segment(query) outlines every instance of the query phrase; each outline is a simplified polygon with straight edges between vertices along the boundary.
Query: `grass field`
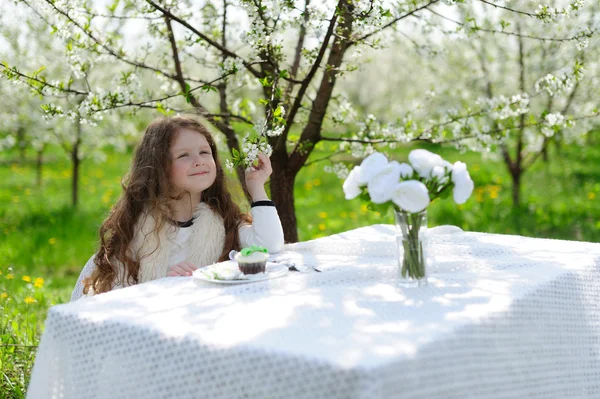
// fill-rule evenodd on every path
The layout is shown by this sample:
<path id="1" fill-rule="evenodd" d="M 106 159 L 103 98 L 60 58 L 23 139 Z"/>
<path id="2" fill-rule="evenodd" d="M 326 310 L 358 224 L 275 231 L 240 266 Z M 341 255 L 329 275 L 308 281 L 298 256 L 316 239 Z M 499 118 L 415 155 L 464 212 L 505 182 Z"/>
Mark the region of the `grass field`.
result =
<path id="1" fill-rule="evenodd" d="M 50 306 L 68 301 L 73 286 L 84 263 L 96 249 L 97 231 L 104 217 L 120 194 L 120 178 L 127 171 L 131 154 L 109 153 L 107 162 L 100 165 L 87 160 L 82 164 L 79 208 L 73 209 L 70 204 L 71 171 L 68 159 L 57 149 L 50 149 L 46 156 L 48 161 L 44 166 L 43 185 L 36 188 L 34 163 L 32 159 L 20 164 L 15 153 L 0 154 L 0 342 L 0 392 L 8 398 L 19 398 L 24 396 L 35 353 L 47 310 Z M 512 208 L 510 178 L 503 163 L 484 159 L 477 153 L 460 154 L 450 149 L 434 149 L 449 161 L 462 160 L 468 164 L 477 190 L 464 206 L 457 206 L 450 200 L 434 202 L 429 209 L 429 225 L 454 224 L 466 230 L 596 242 L 600 240 L 600 208 L 596 199 L 600 194 L 600 168 L 596 167 L 600 154 L 599 146 L 591 145 L 586 147 L 564 146 L 560 154 L 551 151 L 549 164 L 539 162 L 524 176 L 522 196 L 524 206 L 519 209 Z M 323 164 L 316 163 L 304 169 L 297 178 L 295 192 L 300 240 L 306 240 L 376 223 L 392 223 L 392 216 L 371 213 L 357 200 L 345 202 L 338 177 L 323 171 Z M 409 148 L 394 152 L 395 159 L 405 160 Z"/>

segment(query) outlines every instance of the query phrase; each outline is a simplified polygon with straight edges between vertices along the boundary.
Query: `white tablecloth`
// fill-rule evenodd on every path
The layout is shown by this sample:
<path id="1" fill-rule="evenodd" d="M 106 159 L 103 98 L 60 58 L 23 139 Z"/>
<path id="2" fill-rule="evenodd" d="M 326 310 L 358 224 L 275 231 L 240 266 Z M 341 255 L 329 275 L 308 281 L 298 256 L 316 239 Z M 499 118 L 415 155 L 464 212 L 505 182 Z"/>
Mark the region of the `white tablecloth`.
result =
<path id="1" fill-rule="evenodd" d="M 224 286 L 201 282 L 190 278 L 167 278 L 50 308 L 28 391 L 28 398 L 212 398 L 330 399 L 371 398 L 600 398 L 600 244 L 528 238 L 516 236 L 458 232 L 450 228 L 431 229 L 429 287 L 403 289 L 395 288 L 396 268 L 393 225 L 376 225 L 312 241 L 287 246 L 281 257 L 319 267 L 323 273 L 289 273 L 281 278 L 244 285 Z"/>

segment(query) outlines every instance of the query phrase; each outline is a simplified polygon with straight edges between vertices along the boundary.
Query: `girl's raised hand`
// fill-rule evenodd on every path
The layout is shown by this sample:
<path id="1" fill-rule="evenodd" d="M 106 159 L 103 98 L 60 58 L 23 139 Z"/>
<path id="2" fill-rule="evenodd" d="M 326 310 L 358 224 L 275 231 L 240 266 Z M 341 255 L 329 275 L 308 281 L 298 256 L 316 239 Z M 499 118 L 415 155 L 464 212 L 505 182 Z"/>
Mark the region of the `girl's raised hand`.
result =
<path id="1" fill-rule="evenodd" d="M 167 277 L 178 276 L 192 276 L 192 272 L 199 268 L 193 264 L 189 262 L 182 262 L 175 265 L 170 266 L 167 273 Z"/>
<path id="2" fill-rule="evenodd" d="M 247 188 L 249 193 L 253 199 L 255 201 L 267 199 L 266 193 L 264 187 L 265 184 L 272 172 L 272 166 L 269 157 L 263 153 L 258 153 L 258 165 L 249 167 L 246 171 L 245 178 Z"/>

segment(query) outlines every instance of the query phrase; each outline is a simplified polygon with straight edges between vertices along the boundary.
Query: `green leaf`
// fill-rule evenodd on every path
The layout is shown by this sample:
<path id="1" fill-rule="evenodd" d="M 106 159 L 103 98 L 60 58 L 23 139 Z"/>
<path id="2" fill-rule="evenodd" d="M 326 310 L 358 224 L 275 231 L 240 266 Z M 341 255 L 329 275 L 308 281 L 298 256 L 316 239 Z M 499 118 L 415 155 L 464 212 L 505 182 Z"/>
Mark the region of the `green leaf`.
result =
<path id="1" fill-rule="evenodd" d="M 211 85 L 205 85 L 201 88 L 204 92 L 208 92 L 207 93 L 211 91 L 217 92 L 217 88 Z"/>
<path id="2" fill-rule="evenodd" d="M 191 103 L 192 101 L 193 96 L 192 96 L 190 84 L 186 83 L 185 88 L 184 96 L 186 100 L 187 103 Z"/>
<path id="3" fill-rule="evenodd" d="M 267 99 L 261 98 L 260 97 L 259 102 L 264 105 L 268 105 L 269 103 L 269 101 Z"/>
<path id="4" fill-rule="evenodd" d="M 270 86 L 269 79 L 268 81 L 268 77 L 263 77 L 265 78 L 259 79 L 259 80 L 263 87 L 267 87 Z"/>
<path id="5" fill-rule="evenodd" d="M 381 16 L 384 17 L 392 17 L 393 15 L 389 9 L 381 9 Z"/>

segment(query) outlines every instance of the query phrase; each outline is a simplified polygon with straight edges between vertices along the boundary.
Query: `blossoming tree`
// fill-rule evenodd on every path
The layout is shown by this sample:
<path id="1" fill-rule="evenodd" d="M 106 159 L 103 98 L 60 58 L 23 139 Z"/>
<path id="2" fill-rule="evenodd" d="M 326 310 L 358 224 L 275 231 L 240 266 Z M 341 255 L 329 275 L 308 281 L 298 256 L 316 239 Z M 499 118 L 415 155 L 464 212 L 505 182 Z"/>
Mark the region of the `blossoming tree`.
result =
<path id="1" fill-rule="evenodd" d="M 107 70 L 98 63 L 94 72 L 87 66 L 83 66 L 81 75 L 75 76 L 64 61 L 62 51 L 63 43 L 50 34 L 50 27 L 44 24 L 40 25 L 39 17 L 25 10 L 6 5 L 5 10 L 10 11 L 1 15 L 2 57 L 19 64 L 21 68 L 36 71 L 23 78 L 18 69 L 9 70 L 5 68 L 5 77 L 22 77 L 11 80 L 13 84 L 3 81 L 0 92 L 6 100 L 0 110 L 0 129 L 7 133 L 0 141 L 0 149 L 15 146 L 19 148 L 23 159 L 26 148 L 32 148 L 36 153 L 37 184 L 41 186 L 42 180 L 43 154 L 47 145 L 52 144 L 63 148 L 71 163 L 71 201 L 73 206 L 77 206 L 78 201 L 80 166 L 85 159 L 92 158 L 98 162 L 106 159 L 102 148 L 109 145 L 118 150 L 124 150 L 127 135 L 135 133 L 136 129 L 126 121 L 119 118 L 116 111 L 107 117 L 89 118 L 89 113 L 81 110 L 85 99 L 83 92 L 77 92 L 77 87 L 88 87 L 106 79 Z M 58 87 L 54 90 L 48 90 L 45 84 Z M 65 82 L 59 80 L 66 75 Z"/>
<path id="2" fill-rule="evenodd" d="M 17 0 L 40 14 L 65 43 L 69 64 L 75 76 L 81 76 L 96 63 L 109 59 L 120 63 L 114 78 L 97 88 L 83 87 L 74 88 L 67 84 L 47 81 L 41 73 L 33 77 L 12 64 L 1 66 L 6 77 L 27 82 L 43 94 L 62 93 L 83 98 L 77 109 L 79 114 L 93 119 L 111 110 L 124 107 L 153 108 L 164 113 L 185 109 L 187 103 L 223 134 L 233 157 L 228 166 L 236 167 L 238 178 L 243 181 L 243 168 L 253 161 L 259 151 L 269 152 L 272 161 L 271 194 L 283 222 L 286 241 L 298 240 L 294 202 L 294 180 L 320 142 L 340 142 L 340 150 L 364 156 L 380 146 L 393 146 L 416 140 L 435 142 L 456 141 L 466 138 L 487 145 L 501 138 L 507 129 L 452 129 L 491 114 L 521 115 L 529 102 L 521 90 L 509 96 L 498 96 L 479 103 L 461 104 L 460 109 L 445 110 L 417 119 L 408 113 L 384 125 L 357 114 L 351 128 L 343 127 L 350 119 L 348 106 L 339 98 L 339 81 L 355 69 L 354 56 L 364 49 L 382 49 L 391 35 L 412 23 L 427 40 L 435 42 L 436 36 L 422 19 L 431 12 L 454 18 L 469 3 L 481 4 L 483 11 L 471 19 L 482 19 L 498 7 L 520 18 L 533 18 L 542 25 L 555 27 L 585 7 L 583 0 L 557 2 L 555 6 L 527 3 L 518 7 L 511 1 L 406 0 L 393 3 L 381 0 L 330 0 L 318 2 L 311 0 L 225 0 L 204 2 L 163 0 L 115 0 L 105 8 L 90 0 Z M 574 42 L 588 39 L 596 33 L 584 31 L 569 39 Z M 48 115 L 60 115 L 62 111 L 49 102 L 46 107 Z M 348 170 L 338 164 L 336 171 L 343 176 Z M 501 25 L 486 30 L 494 32 L 505 28 Z M 155 84 L 139 85 L 151 78 Z M 398 102 L 408 100 L 397 95 Z M 518 36 L 528 32 L 513 32 Z"/>
<path id="3" fill-rule="evenodd" d="M 492 111 L 484 115 L 464 119 L 449 126 L 446 132 L 455 137 L 471 137 L 452 143 L 459 148 L 482 152 L 503 160 L 512 179 L 513 203 L 517 208 L 521 203 L 522 176 L 539 159 L 548 160 L 548 148 L 552 143 L 558 146 L 563 142 L 585 144 L 587 135 L 593 128 L 599 103 L 596 93 L 600 93 L 600 59 L 597 30 L 600 25 L 600 14 L 594 6 L 574 13 L 553 11 L 551 19 L 560 18 L 560 25 L 541 24 L 533 18 L 523 19 L 518 15 L 502 8 L 484 14 L 485 18 L 475 19 L 485 13 L 484 3 L 473 2 L 463 7 L 459 16 L 449 17 L 433 10 L 420 18 L 421 23 L 442 34 L 437 43 L 431 43 L 406 33 L 400 36 L 385 60 L 353 77 L 346 91 L 349 98 L 361 99 L 366 112 L 377 115 L 377 119 L 394 119 L 389 115 L 410 115 L 409 121 L 431 117 L 441 118 L 440 111 L 446 112 L 459 106 L 492 106 Z M 376 98 L 397 98 L 398 87 L 411 98 L 419 97 L 415 93 L 424 92 L 419 101 L 399 103 L 393 102 L 377 102 Z M 401 65 L 406 72 L 392 75 L 391 66 Z M 560 29 L 560 35 L 549 35 L 546 30 L 550 27 Z M 373 76 L 392 76 L 380 85 Z M 506 107 L 502 105 L 511 102 L 520 106 Z M 372 119 L 370 130 L 379 125 Z M 409 48 L 401 45 L 409 42 Z"/>

